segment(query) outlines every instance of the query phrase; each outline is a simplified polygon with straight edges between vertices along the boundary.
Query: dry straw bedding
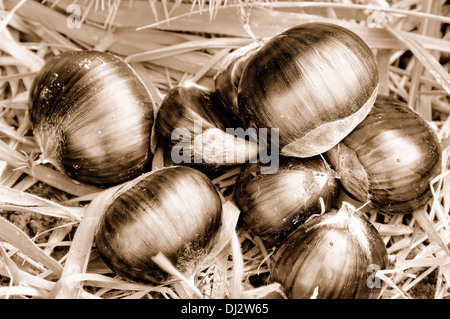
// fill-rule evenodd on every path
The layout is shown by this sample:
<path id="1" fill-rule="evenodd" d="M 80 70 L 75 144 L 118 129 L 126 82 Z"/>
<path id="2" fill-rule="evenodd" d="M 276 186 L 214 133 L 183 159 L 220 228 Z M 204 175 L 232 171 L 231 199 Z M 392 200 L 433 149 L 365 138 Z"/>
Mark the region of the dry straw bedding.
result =
<path id="1" fill-rule="evenodd" d="M 68 50 L 93 49 L 110 51 L 125 57 L 143 78 L 157 107 L 170 87 L 190 80 L 212 89 L 214 76 L 220 68 L 220 64 L 231 51 L 250 43 L 256 38 L 269 37 L 292 26 L 308 21 L 326 21 L 349 27 L 366 41 L 376 55 L 381 77 L 380 91 L 399 97 L 420 113 L 435 129 L 443 146 L 442 173 L 432 182 L 433 198 L 425 207 L 406 215 L 391 215 L 366 207 L 364 211 L 383 237 L 389 254 L 390 268 L 380 272 L 379 277 L 385 284 L 380 298 L 449 298 L 450 268 L 450 253 L 447 248 L 450 238 L 450 183 L 448 159 L 450 112 L 450 45 L 448 28 L 450 7 L 443 1 L 350 1 L 320 2 L 204 1 L 56 1 L 19 1 L 1 0 L 0 5 L 0 271 L 1 278 L 0 296 L 10 298 L 231 298 L 284 298 L 278 284 L 266 282 L 273 247 L 265 247 L 259 238 L 243 226 L 236 227 L 238 211 L 230 202 L 226 207 L 227 221 L 222 236 L 223 247 L 217 250 L 208 264 L 190 281 L 173 271 L 172 280 L 160 285 L 147 285 L 132 283 L 115 276 L 99 259 L 92 241 L 92 222 L 106 192 L 94 187 L 74 182 L 61 174 L 50 165 L 38 165 L 33 161 L 40 152 L 31 134 L 27 110 L 28 91 L 34 76 L 49 57 Z M 233 169 L 213 180 L 227 199 L 231 199 L 231 192 L 239 170 Z M 158 148 L 153 163 L 154 167 L 163 167 L 164 161 Z M 81 20 L 73 19 L 72 13 L 79 13 Z"/>

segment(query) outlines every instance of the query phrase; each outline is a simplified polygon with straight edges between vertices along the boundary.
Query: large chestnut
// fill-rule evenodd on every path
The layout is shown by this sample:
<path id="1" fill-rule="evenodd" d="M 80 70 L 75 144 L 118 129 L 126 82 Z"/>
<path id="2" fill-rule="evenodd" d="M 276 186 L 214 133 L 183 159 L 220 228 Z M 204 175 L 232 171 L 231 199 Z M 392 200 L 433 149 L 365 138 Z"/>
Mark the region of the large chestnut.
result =
<path id="1" fill-rule="evenodd" d="M 34 136 L 42 152 L 40 161 L 51 163 L 58 169 L 74 179 L 84 182 L 101 186 L 111 186 L 131 179 L 143 173 L 150 164 L 152 157 L 150 138 L 154 115 L 152 102 L 146 88 L 132 68 L 119 57 L 110 53 L 86 50 L 65 52 L 50 59 L 36 76 L 30 90 L 29 105 L 29 112 Z"/>
<path id="2" fill-rule="evenodd" d="M 430 183 L 441 171 L 441 146 L 436 134 L 428 123 L 415 111 L 405 103 L 393 97 L 380 95 L 368 116 L 345 138 L 336 146 L 326 153 L 329 160 L 338 173 L 342 185 L 350 195 L 362 202 L 370 201 L 373 206 L 386 212 L 399 213 L 405 213 L 410 212 L 426 204 L 432 197 Z"/>
<path id="3" fill-rule="evenodd" d="M 238 91 L 238 108 L 247 127 L 278 129 L 281 154 L 298 157 L 309 157 L 323 153 L 334 146 L 354 129 L 366 116 L 373 105 L 378 91 L 379 79 L 376 61 L 371 50 L 361 38 L 351 31 L 338 25 L 315 22 L 295 26 L 273 37 L 266 43 L 250 58 L 241 75 Z"/>
<path id="4" fill-rule="evenodd" d="M 184 166 L 174 166 L 152 171 L 126 183 L 111 199 L 109 204 L 101 216 L 98 228 L 95 233 L 95 245 L 103 261 L 117 274 L 132 281 L 143 282 L 160 282 L 167 277 L 167 273 L 154 262 L 153 257 L 160 253 L 166 256 L 180 272 L 188 276 L 193 274 L 196 266 L 209 252 L 217 231 L 221 224 L 222 202 L 218 191 L 213 183 L 200 171 Z"/>
<path id="5" fill-rule="evenodd" d="M 380 279 L 376 277 L 376 271 L 385 269 L 388 265 L 388 255 L 384 242 L 376 229 L 364 215 L 349 204 L 344 202 L 341 208 L 321 215 L 313 217 L 293 231 L 276 249 L 273 256 L 274 261 L 271 265 L 270 275 L 272 280 L 281 283 L 288 298 L 295 299 L 364 299 L 377 298 L 381 291 L 382 283 Z"/>

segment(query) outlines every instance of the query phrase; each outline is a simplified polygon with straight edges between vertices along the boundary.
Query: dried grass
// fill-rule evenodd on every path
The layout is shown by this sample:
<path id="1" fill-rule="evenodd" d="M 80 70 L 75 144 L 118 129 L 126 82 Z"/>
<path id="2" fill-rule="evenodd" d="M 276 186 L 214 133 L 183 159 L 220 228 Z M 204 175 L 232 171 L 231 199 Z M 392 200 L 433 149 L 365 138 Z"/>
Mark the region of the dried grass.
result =
<path id="1" fill-rule="evenodd" d="M 71 49 L 89 49 L 108 50 L 125 57 L 143 78 L 157 107 L 169 88 L 184 81 L 194 81 L 206 87 L 213 88 L 213 78 L 225 56 L 233 50 L 259 39 L 269 37 L 299 23 L 311 21 L 327 21 L 349 27 L 362 37 L 375 52 L 380 70 L 382 93 L 389 93 L 402 99 L 419 112 L 436 130 L 443 146 L 442 173 L 432 182 L 433 198 L 426 206 L 411 214 L 393 215 L 382 213 L 365 206 L 364 211 L 382 235 L 389 253 L 390 267 L 378 274 L 385 284 L 380 298 L 449 298 L 450 272 L 450 175 L 449 164 L 450 126 L 450 34 L 448 30 L 450 6 L 441 1 L 412 1 L 272 2 L 234 0 L 233 4 L 225 0 L 175 1 L 78 1 L 81 17 L 80 28 L 68 28 L 74 23 L 66 9 L 75 1 L 18 1 L 2 0 L 0 4 L 0 160 L 0 273 L 2 280 L 0 296 L 7 298 L 187 298 L 285 298 L 278 284 L 266 282 L 273 248 L 264 246 L 260 239 L 244 227 L 236 227 L 238 211 L 231 201 L 231 192 L 239 169 L 234 169 L 213 180 L 223 194 L 226 225 L 220 238 L 220 245 L 193 278 L 184 278 L 158 257 L 157 261 L 173 275 L 172 279 L 160 285 L 148 285 L 132 283 L 115 276 L 101 261 L 93 245 L 93 228 L 99 211 L 115 188 L 104 191 L 94 187 L 73 182 L 50 166 L 36 164 L 34 160 L 39 150 L 30 132 L 27 110 L 28 91 L 33 77 L 48 57 Z M 51 220 L 52 225 L 33 234 L 21 220 L 26 216 L 40 216 Z M 157 149 L 153 164 L 156 169 L 165 165 L 161 150 Z M 358 206 L 362 205 L 343 195 L 341 200 L 346 200 Z"/>

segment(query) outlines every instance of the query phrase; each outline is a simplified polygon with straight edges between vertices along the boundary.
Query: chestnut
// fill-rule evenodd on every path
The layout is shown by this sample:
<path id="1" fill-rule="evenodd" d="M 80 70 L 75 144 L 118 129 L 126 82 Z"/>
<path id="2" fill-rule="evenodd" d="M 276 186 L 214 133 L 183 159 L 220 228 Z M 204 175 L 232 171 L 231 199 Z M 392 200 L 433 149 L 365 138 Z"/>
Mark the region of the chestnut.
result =
<path id="1" fill-rule="evenodd" d="M 150 139 L 154 116 L 152 101 L 146 88 L 133 69 L 119 57 L 111 53 L 88 50 L 66 52 L 50 58 L 36 76 L 30 90 L 29 103 L 29 113 L 34 136 L 42 152 L 39 162 L 50 163 L 73 179 L 95 185 L 107 187 L 133 179 L 148 169 L 153 155 L 150 146 Z"/>
<path id="2" fill-rule="evenodd" d="M 272 174 L 264 174 L 261 168 L 262 163 L 250 163 L 243 166 L 236 182 L 234 190 L 234 199 L 241 212 L 242 219 L 252 231 L 263 239 L 267 246 L 271 246 L 283 239 L 292 231 L 307 220 L 312 214 L 319 214 L 323 211 L 329 211 L 334 205 L 339 193 L 339 185 L 335 173 L 323 159 L 318 156 L 307 158 L 292 158 L 281 156 L 277 170 Z"/>
<path id="3" fill-rule="evenodd" d="M 243 69 L 238 88 L 238 106 L 245 126 L 259 128 L 275 128 L 279 130 L 280 153 L 286 156 L 299 157 L 309 157 L 318 155 L 330 149 L 346 136 L 366 117 L 373 105 L 378 91 L 379 79 L 376 61 L 371 50 L 361 38 L 351 31 L 341 26 L 325 23 L 315 22 L 295 26 L 271 38 L 257 52 L 253 54 Z"/>
<path id="4" fill-rule="evenodd" d="M 238 88 L 241 76 L 244 69 L 250 58 L 260 49 L 261 45 L 257 41 L 232 52 L 223 63 L 223 65 L 214 78 L 215 92 L 227 110 L 228 110 L 235 121 L 242 124 L 242 120 L 238 105 Z"/>
<path id="5" fill-rule="evenodd" d="M 353 131 L 338 144 L 326 153 L 328 160 L 338 173 L 339 179 L 345 190 L 352 196 L 363 203 L 370 201 L 371 205 L 385 212 L 398 213 L 408 213 L 426 204 L 432 197 L 430 182 L 441 172 L 441 165 L 442 151 L 438 137 L 429 124 L 415 111 L 404 102 L 390 96 L 379 95 L 370 113 Z"/>
<path id="6" fill-rule="evenodd" d="M 380 279 L 376 277 L 376 271 L 388 268 L 388 255 L 384 242 L 376 229 L 365 216 L 348 203 L 344 202 L 341 208 L 311 218 L 292 232 L 276 249 L 273 256 L 274 261 L 271 265 L 270 276 L 273 281 L 281 283 L 288 298 L 295 299 L 373 299 L 378 297 L 381 291 L 382 283 Z"/>
<path id="7" fill-rule="evenodd" d="M 220 195 L 216 187 L 207 176 L 195 169 L 183 166 L 173 166 L 152 171 L 126 183 L 111 199 L 105 211 L 101 213 L 100 221 L 94 237 L 96 248 L 103 261 L 117 274 L 127 279 L 138 282 L 159 283 L 167 278 L 167 274 L 153 259 L 159 252 L 168 258 L 179 271 L 187 276 L 191 275 L 195 268 L 209 252 L 216 234 L 221 224 L 222 204 Z"/>
<path id="8" fill-rule="evenodd" d="M 155 121 L 155 135 L 159 145 L 165 153 L 169 155 L 175 164 L 193 167 L 207 174 L 219 172 L 226 167 L 241 165 L 256 157 L 259 151 L 257 143 L 250 141 L 244 136 L 240 136 L 239 132 L 245 133 L 243 129 L 238 130 L 239 125 L 218 97 L 216 92 L 192 83 L 173 87 L 167 93 L 162 102 Z"/>

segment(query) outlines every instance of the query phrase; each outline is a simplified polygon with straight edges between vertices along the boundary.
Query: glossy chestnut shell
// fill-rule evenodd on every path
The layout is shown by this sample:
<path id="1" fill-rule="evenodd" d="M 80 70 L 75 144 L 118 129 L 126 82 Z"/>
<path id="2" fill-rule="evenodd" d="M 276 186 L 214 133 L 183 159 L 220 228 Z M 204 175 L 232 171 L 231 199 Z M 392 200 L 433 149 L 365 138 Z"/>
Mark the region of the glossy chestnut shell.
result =
<path id="1" fill-rule="evenodd" d="M 168 91 L 162 102 L 155 121 L 155 135 L 159 145 L 172 159 L 175 164 L 190 166 L 200 170 L 205 173 L 219 172 L 223 168 L 244 164 L 251 157 L 257 156 L 258 150 L 257 144 L 248 141 L 234 133 L 239 124 L 234 120 L 232 115 L 222 103 L 215 92 L 200 86 L 192 85 L 179 85 L 172 88 Z"/>
<path id="2" fill-rule="evenodd" d="M 329 150 L 353 130 L 366 116 L 374 103 L 378 88 L 379 81 L 377 65 L 371 50 L 361 38 L 348 29 L 332 24 L 316 22 L 298 25 L 273 37 L 250 58 L 241 75 L 238 91 L 238 106 L 245 125 L 249 127 L 279 129 L 279 135 L 281 154 L 288 156 L 303 157 L 311 157 Z"/>
<path id="3" fill-rule="evenodd" d="M 278 169 L 272 174 L 261 173 L 261 163 L 252 163 L 244 165 L 234 187 L 234 198 L 236 203 L 241 210 L 242 219 L 251 230 L 262 238 L 269 247 L 286 237 L 293 230 L 303 223 L 313 214 L 320 214 L 323 210 L 328 211 L 333 207 L 339 192 L 339 186 L 335 173 L 322 158 L 318 156 L 304 159 L 298 158 L 280 157 Z"/>
<path id="4" fill-rule="evenodd" d="M 101 186 L 110 186 L 132 179 L 145 171 L 150 163 L 152 158 L 150 143 L 151 128 L 153 124 L 153 105 L 146 88 L 131 67 L 120 58 L 110 53 L 94 51 L 70 51 L 51 58 L 38 73 L 31 87 L 29 101 L 29 112 L 33 133 L 42 151 L 41 159 L 45 162 L 49 162 L 72 178 L 84 182 Z"/>
<path id="5" fill-rule="evenodd" d="M 440 173 L 442 150 L 437 136 L 429 124 L 416 112 L 405 103 L 399 100 L 389 96 L 380 95 L 368 116 L 338 145 L 326 153 L 329 160 L 338 173 L 342 185 L 350 195 L 362 202 L 370 201 L 373 206 L 383 211 L 395 213 L 403 213 L 410 212 L 424 205 L 432 196 L 429 182 Z"/>
<path id="6" fill-rule="evenodd" d="M 241 124 L 242 120 L 238 105 L 238 87 L 242 73 L 250 58 L 260 49 L 261 45 L 255 42 L 232 52 L 223 63 L 224 64 L 214 79 L 215 89 L 216 94 L 230 113 L 235 121 Z"/>
<path id="7" fill-rule="evenodd" d="M 187 275 L 195 269 L 195 265 L 207 254 L 214 236 L 221 224 L 222 203 L 219 194 L 214 185 L 204 174 L 192 168 L 181 166 L 175 166 L 152 171 L 128 183 L 111 201 L 107 208 L 102 214 L 98 228 L 95 234 L 95 243 L 100 256 L 107 265 L 116 273 L 127 279 L 139 282 L 159 282 L 168 276 L 152 259 L 156 254 L 161 253 L 167 257 L 179 271 Z"/>
<path id="8" fill-rule="evenodd" d="M 383 283 L 376 276 L 376 271 L 385 269 L 388 265 L 388 254 L 381 236 L 372 224 L 360 213 L 345 202 L 341 208 L 318 216 L 314 216 L 291 233 L 277 248 L 274 253 L 274 261 L 271 265 L 271 279 L 281 283 L 288 298 L 295 299 L 363 299 L 378 298 Z"/>

